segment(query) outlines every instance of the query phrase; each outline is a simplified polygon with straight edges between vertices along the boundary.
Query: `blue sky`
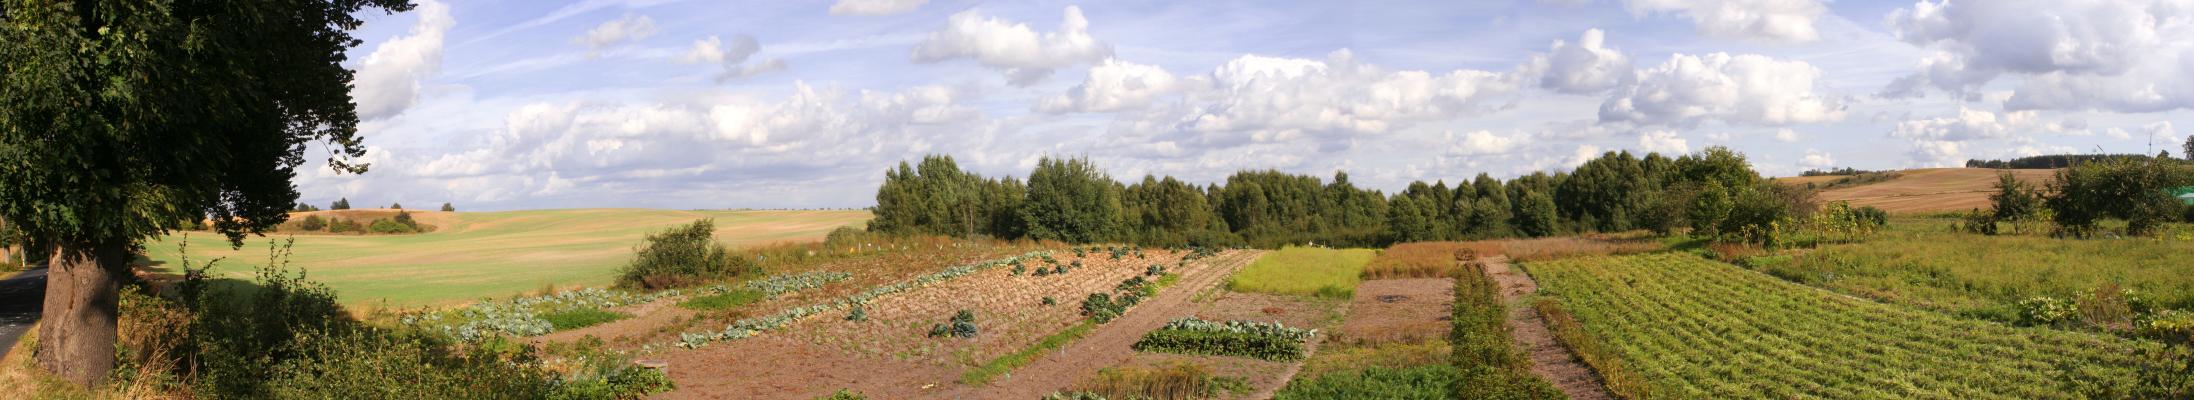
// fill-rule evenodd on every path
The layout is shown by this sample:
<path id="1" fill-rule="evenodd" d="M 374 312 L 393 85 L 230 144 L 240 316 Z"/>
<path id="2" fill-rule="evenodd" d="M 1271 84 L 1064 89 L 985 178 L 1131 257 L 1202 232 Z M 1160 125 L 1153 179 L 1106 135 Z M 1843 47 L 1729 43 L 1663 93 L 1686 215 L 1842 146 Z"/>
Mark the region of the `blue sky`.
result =
<path id="1" fill-rule="evenodd" d="M 2194 4 L 2178 1 L 2054 1 L 1583 0 L 1346 2 L 1206 1 L 1005 2 L 878 0 L 732 2 L 656 0 L 558 2 L 501 0 L 426 3 L 410 13 L 367 15 L 351 57 L 371 172 L 338 176 L 317 160 L 299 168 L 299 189 L 312 204 L 345 197 L 362 204 L 452 202 L 466 210 L 592 207 L 723 208 L 866 207 L 886 167 L 927 154 L 948 154 L 985 175 L 1025 174 L 1042 156 L 1088 156 L 1125 181 L 1153 173 L 1212 183 L 1237 170 L 1270 168 L 1326 176 L 1343 169 L 1359 184 L 1392 191 L 1414 180 L 1464 179 L 1482 172 L 1504 177 L 1566 168 L 1607 150 L 1690 152 L 1717 145 L 1737 149 L 1770 176 L 1831 167 L 1877 169 L 1960 165 L 1964 160 L 2054 153 L 2178 151 L 2194 119 Z"/>

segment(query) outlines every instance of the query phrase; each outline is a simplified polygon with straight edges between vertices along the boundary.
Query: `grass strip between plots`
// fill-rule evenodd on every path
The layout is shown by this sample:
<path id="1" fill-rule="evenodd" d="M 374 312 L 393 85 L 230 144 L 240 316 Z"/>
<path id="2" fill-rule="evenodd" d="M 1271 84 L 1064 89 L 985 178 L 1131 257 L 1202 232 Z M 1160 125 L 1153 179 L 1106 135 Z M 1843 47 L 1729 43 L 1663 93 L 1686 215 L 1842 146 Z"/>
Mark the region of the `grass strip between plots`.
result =
<path id="1" fill-rule="evenodd" d="M 1086 335 L 1099 325 L 1092 321 L 1084 320 L 1075 325 L 1051 335 L 1016 352 L 1001 356 L 964 373 L 959 381 L 965 384 L 976 385 L 984 384 L 1008 373 L 1013 369 L 1029 364 L 1045 353 L 1064 347 L 1065 345 Z"/>

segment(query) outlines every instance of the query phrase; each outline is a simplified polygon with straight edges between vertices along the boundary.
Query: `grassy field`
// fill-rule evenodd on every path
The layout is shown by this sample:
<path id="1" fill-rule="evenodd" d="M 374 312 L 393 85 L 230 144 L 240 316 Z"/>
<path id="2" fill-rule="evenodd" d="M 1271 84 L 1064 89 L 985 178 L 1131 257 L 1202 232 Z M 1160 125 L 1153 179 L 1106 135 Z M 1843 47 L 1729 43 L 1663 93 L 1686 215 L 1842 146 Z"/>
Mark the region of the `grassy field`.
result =
<path id="1" fill-rule="evenodd" d="M 734 246 L 818 240 L 838 226 L 858 226 L 871 216 L 867 211 L 689 211 L 630 209 L 579 209 L 473 213 L 415 212 L 421 222 L 437 226 L 436 231 L 422 234 L 353 236 L 297 234 L 290 267 L 307 271 L 309 278 L 333 287 L 347 304 L 375 304 L 385 299 L 390 306 L 415 306 L 457 303 L 488 297 L 503 297 L 552 285 L 559 287 L 605 285 L 613 282 L 615 271 L 630 259 L 632 248 L 649 232 L 703 218 L 716 218 L 718 240 Z M 245 277 L 266 261 L 269 240 L 283 237 L 249 238 L 242 249 L 231 250 L 224 238 L 205 232 L 194 232 L 145 243 L 149 264 L 178 273 L 178 244 L 188 242 L 188 256 L 194 264 L 224 257 L 214 272 L 218 276 Z"/>
<path id="2" fill-rule="evenodd" d="M 1240 292 L 1253 292 L 1313 296 L 1341 299 L 1347 299 L 1351 297 L 1365 265 L 1380 252 L 1372 249 L 1337 249 L 1298 247 L 1289 247 L 1268 253 L 1230 278 L 1227 283 L 1228 289 Z"/>
<path id="3" fill-rule="evenodd" d="M 1820 192 L 1820 201 L 1848 201 L 1854 206 L 1873 206 L 1895 214 L 1918 214 L 1957 211 L 1988 207 L 1988 194 L 1992 191 L 2000 172 L 2010 171 L 2022 180 L 2038 186 L 2052 180 L 2054 171 L 2041 169 L 2001 170 L 1977 168 L 1935 168 L 1898 171 L 1896 177 L 1887 181 L 1828 189 Z M 1788 185 L 1803 185 L 1809 183 L 1824 185 L 1843 177 L 1797 177 L 1793 178 L 1777 178 L 1775 182 Z"/>
<path id="4" fill-rule="evenodd" d="M 1871 302 L 1802 286 L 1688 254 L 1668 253 L 1651 255 L 1585 258 L 1526 264 L 1546 294 L 1570 311 L 1586 335 L 1622 362 L 1621 371 L 1642 377 L 1655 398 L 1750 398 L 2045 399 L 2081 397 L 2065 390 L 2067 377 L 2130 380 L 2140 363 L 2129 354 L 2136 348 L 2156 345 L 2102 335 L 2036 328 L 2018 328 Z M 2087 383 L 2128 386 L 2128 381 Z"/>
<path id="5" fill-rule="evenodd" d="M 2107 282 L 2136 290 L 2166 309 L 2194 309 L 2194 275 L 2186 267 L 2194 264 L 2194 242 L 2177 237 L 2073 240 L 2034 235 L 1990 236 L 1950 231 L 1948 219 L 1897 219 L 1889 230 L 1861 243 L 1827 246 L 1787 259 L 1766 259 L 1751 263 L 1761 270 L 1790 280 L 1883 301 L 1999 320 L 2010 319 L 2014 303 L 2035 296 L 2070 298 L 2080 291 L 2093 290 Z"/>

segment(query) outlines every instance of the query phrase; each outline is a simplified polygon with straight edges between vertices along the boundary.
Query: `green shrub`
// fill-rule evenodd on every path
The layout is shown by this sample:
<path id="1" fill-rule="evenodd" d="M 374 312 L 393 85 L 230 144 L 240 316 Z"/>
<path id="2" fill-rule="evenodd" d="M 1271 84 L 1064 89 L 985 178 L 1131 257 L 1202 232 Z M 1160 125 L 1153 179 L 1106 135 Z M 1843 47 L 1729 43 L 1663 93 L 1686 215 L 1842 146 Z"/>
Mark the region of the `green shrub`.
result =
<path id="1" fill-rule="evenodd" d="M 335 233 L 352 233 L 365 232 L 364 226 L 350 219 L 338 218 L 331 218 L 327 228 L 328 232 Z"/>
<path id="2" fill-rule="evenodd" d="M 326 220 L 317 215 L 309 215 L 298 222 L 298 227 L 305 231 L 320 231 L 327 228 L 327 224 Z"/>
<path id="3" fill-rule="evenodd" d="M 732 289 L 719 294 L 694 297 L 679 303 L 679 307 L 700 311 L 718 311 L 730 309 L 767 299 L 769 296 L 761 291 L 746 288 Z"/>
<path id="4" fill-rule="evenodd" d="M 635 249 L 636 258 L 620 271 L 619 286 L 653 289 L 692 285 L 719 278 L 759 272 L 750 260 L 732 256 L 724 245 L 715 241 L 713 219 L 703 219 L 690 224 L 647 235 L 645 242 Z"/>
<path id="5" fill-rule="evenodd" d="M 416 228 L 412 226 L 395 221 L 383 219 L 377 219 L 372 222 L 369 228 L 369 232 L 377 234 L 405 234 L 416 233 Z"/>
<path id="6" fill-rule="evenodd" d="M 593 308 L 585 308 L 560 311 L 542 314 L 539 317 L 547 321 L 558 331 L 581 328 L 598 324 L 620 320 L 631 317 L 629 314 Z"/>

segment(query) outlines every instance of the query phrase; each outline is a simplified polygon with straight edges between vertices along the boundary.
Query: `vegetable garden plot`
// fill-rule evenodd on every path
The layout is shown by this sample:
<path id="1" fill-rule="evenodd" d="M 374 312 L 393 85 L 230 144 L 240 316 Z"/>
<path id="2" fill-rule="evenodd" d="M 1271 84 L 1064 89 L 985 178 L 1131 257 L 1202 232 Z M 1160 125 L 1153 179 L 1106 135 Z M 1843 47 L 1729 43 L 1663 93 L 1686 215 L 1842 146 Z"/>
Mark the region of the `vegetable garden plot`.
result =
<path id="1" fill-rule="evenodd" d="M 1128 253 L 1116 259 L 1106 252 L 1088 252 L 1080 257 L 1069 251 L 1050 252 L 1051 263 L 1039 258 L 1023 260 L 1021 269 L 1010 265 L 992 268 L 958 279 L 915 290 L 878 298 L 863 307 L 863 319 L 850 320 L 846 311 L 827 313 L 820 317 L 801 320 L 785 331 L 791 337 L 866 355 L 923 361 L 943 366 L 962 361 L 980 362 L 1011 352 L 1085 319 L 1077 305 L 1091 293 L 1113 293 L 1123 280 L 1147 274 L 1155 264 L 1170 272 L 1183 273 L 1206 266 L 1198 262 L 1180 263 L 1187 253 L 1144 249 L 1142 258 Z M 929 330 L 938 324 L 945 324 L 960 310 L 972 310 L 977 331 L 973 338 L 928 336 Z M 1046 271 L 1041 277 L 1034 272 L 1039 269 Z M 1044 305 L 1046 296 L 1054 301 Z"/>
<path id="2" fill-rule="evenodd" d="M 1763 398 L 1818 397 L 1835 398 L 2042 399 L 2078 397 L 2064 391 L 2063 370 L 2081 371 L 2075 375 L 2131 378 L 2138 362 L 2131 355 L 2136 347 L 2151 345 L 2109 336 L 2044 329 L 2019 328 L 1874 303 L 1812 289 L 1690 255 L 1662 254 L 1637 256 L 1582 258 L 1525 265 L 1545 293 L 1573 312 L 1592 340 L 1601 342 L 1648 382 L 1657 398 Z"/>

